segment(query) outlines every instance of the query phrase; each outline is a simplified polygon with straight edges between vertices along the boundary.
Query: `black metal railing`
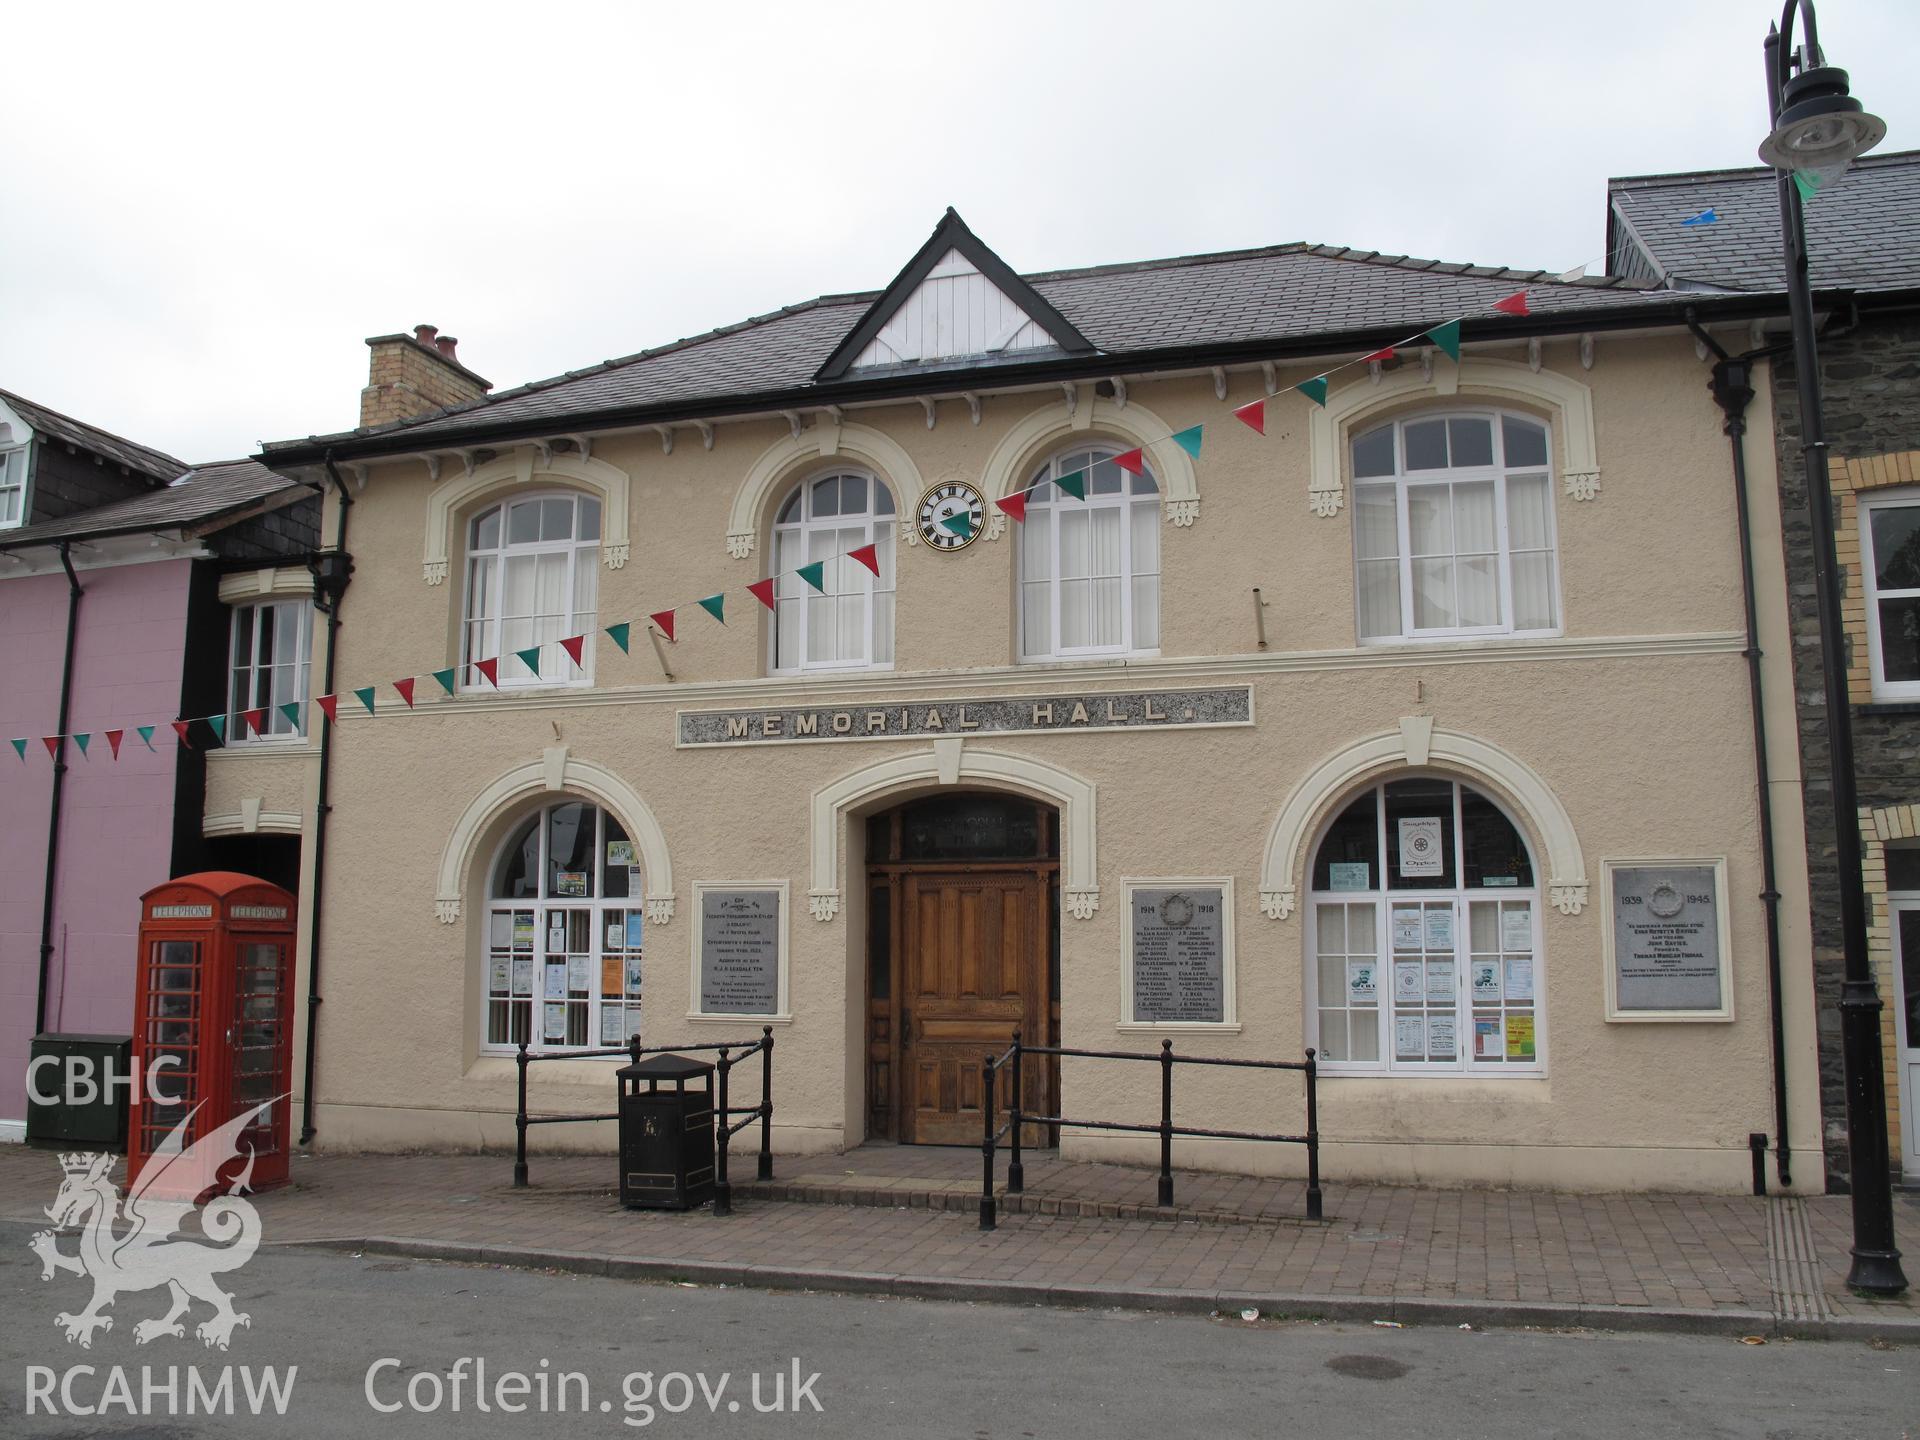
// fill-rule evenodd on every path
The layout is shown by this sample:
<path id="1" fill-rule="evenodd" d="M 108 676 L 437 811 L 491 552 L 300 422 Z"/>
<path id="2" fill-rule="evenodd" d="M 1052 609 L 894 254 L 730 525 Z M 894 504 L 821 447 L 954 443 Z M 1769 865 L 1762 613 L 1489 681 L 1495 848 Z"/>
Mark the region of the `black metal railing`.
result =
<path id="1" fill-rule="evenodd" d="M 1159 1054 L 1026 1045 L 1016 1029 L 1010 1047 L 998 1056 L 988 1055 L 982 1061 L 983 1175 L 978 1227 L 988 1231 L 997 1227 L 997 1203 L 994 1190 L 996 1149 L 1002 1136 L 1008 1137 L 1007 1193 L 1024 1192 L 1021 1129 L 1025 1124 L 1155 1134 L 1161 1139 L 1157 1205 L 1168 1208 L 1173 1205 L 1172 1143 L 1175 1136 L 1299 1144 L 1307 1150 L 1306 1217 L 1312 1221 L 1322 1219 L 1322 1193 L 1320 1188 L 1316 1050 L 1307 1048 L 1304 1061 L 1290 1062 L 1175 1055 L 1170 1040 L 1163 1040 Z M 1154 1063 L 1161 1068 L 1161 1116 L 1158 1125 L 1028 1114 L 1023 1110 L 1023 1056 L 1036 1055 Z M 1303 1134 L 1253 1132 L 1175 1125 L 1173 1121 L 1173 1073 L 1177 1064 L 1301 1072 L 1305 1078 L 1306 1129 Z M 997 1079 L 1003 1070 L 1010 1071 L 1011 1099 L 1007 1121 L 995 1127 Z"/>
<path id="2" fill-rule="evenodd" d="M 517 1046 L 516 1154 L 513 1175 L 513 1188 L 528 1187 L 527 1133 L 531 1125 L 597 1122 L 619 1119 L 618 1113 L 531 1115 L 528 1110 L 528 1068 L 533 1062 L 625 1057 L 634 1065 L 645 1055 L 672 1053 L 717 1052 L 715 1214 L 730 1214 L 730 1188 L 727 1177 L 727 1141 L 758 1118 L 761 1124 L 757 1177 L 762 1181 L 773 1179 L 771 1150 L 773 1034 L 771 1026 L 764 1026 L 760 1040 L 751 1043 L 736 1041 L 642 1047 L 636 1037 L 626 1047 L 532 1053 L 524 1041 Z M 762 1055 L 760 1102 L 750 1106 L 729 1106 L 729 1081 L 732 1068 L 756 1054 Z M 728 1118 L 737 1115 L 747 1117 L 728 1125 Z"/>

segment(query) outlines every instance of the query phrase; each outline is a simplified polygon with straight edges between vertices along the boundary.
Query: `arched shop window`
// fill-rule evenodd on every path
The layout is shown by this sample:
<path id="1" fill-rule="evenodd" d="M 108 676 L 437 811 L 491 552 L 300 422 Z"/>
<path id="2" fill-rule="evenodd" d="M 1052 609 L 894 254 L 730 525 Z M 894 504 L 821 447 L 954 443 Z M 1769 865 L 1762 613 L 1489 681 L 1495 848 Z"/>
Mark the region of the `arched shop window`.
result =
<path id="1" fill-rule="evenodd" d="M 1527 842 L 1507 815 L 1487 795 L 1445 778 L 1407 777 L 1376 785 L 1355 798 L 1330 824 L 1316 851 L 1310 878 L 1309 1010 L 1322 1063 L 1333 1073 L 1536 1075 L 1544 1071 L 1543 978 L 1537 874 Z"/>
<path id="2" fill-rule="evenodd" d="M 644 882 L 633 841 L 613 814 L 586 802 L 565 801 L 544 808 L 515 827 L 489 877 L 483 1045 L 510 1050 L 524 1040 L 536 1051 L 622 1045 L 641 1028 Z"/>

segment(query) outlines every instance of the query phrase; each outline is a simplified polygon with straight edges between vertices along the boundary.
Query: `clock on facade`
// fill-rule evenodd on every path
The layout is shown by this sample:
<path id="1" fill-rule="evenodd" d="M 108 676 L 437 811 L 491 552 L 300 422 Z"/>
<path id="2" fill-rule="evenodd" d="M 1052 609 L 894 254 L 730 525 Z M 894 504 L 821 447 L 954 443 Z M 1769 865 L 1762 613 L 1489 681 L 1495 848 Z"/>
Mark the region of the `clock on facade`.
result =
<path id="1" fill-rule="evenodd" d="M 964 482 L 948 481 L 931 486 L 920 499 L 916 514 L 916 526 L 919 537 L 934 550 L 956 551 L 970 545 L 981 533 L 985 524 L 985 502 L 978 491 Z M 958 523 L 958 516 L 967 519 L 965 524 Z"/>

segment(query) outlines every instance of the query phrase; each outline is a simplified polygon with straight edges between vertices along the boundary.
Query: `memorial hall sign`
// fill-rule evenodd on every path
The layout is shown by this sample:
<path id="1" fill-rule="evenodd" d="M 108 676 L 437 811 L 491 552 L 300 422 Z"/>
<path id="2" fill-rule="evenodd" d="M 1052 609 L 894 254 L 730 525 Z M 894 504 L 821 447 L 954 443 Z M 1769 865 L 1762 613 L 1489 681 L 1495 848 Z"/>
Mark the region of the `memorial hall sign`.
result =
<path id="1" fill-rule="evenodd" d="M 809 705 L 727 710 L 682 711 L 678 715 L 677 746 L 684 747 L 937 737 L 949 735 L 1095 731 L 1242 726 L 1253 724 L 1253 700 L 1250 686 L 1201 689 L 1121 692 L 1083 692 L 902 702 L 866 702 L 835 706 Z"/>

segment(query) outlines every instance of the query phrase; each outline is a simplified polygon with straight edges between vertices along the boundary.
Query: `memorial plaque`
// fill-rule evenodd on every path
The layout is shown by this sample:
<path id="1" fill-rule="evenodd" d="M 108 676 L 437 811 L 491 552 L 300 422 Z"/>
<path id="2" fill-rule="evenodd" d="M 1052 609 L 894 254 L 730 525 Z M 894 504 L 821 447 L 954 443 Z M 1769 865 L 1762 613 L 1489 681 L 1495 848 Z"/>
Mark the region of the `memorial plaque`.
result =
<path id="1" fill-rule="evenodd" d="M 1612 892 L 1616 1009 L 1622 1012 L 1722 1011 L 1721 954 L 1715 866 L 1710 865 L 1617 867 L 1612 870 Z"/>
<path id="2" fill-rule="evenodd" d="M 1222 1023 L 1226 1020 L 1224 999 L 1225 893 L 1219 886 L 1184 888 L 1142 888 L 1131 890 L 1133 1021 L 1145 1023 Z"/>
<path id="3" fill-rule="evenodd" d="M 700 1013 L 776 1015 L 779 1003 L 780 891 L 770 889 L 702 890 L 701 894 L 700 985 Z"/>

